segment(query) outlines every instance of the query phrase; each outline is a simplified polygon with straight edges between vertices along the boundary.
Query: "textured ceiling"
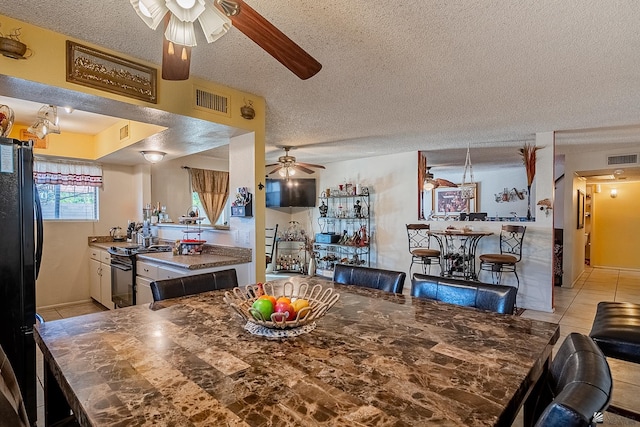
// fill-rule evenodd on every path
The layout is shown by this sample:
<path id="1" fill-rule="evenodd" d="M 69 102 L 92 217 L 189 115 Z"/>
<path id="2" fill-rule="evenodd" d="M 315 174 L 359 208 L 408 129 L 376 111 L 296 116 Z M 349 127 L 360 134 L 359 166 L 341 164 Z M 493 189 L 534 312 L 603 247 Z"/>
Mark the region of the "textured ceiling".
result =
<path id="1" fill-rule="evenodd" d="M 267 158 L 270 163 L 283 153 L 275 147 L 285 145 L 299 147 L 291 153 L 303 162 L 322 163 L 352 158 L 418 150 L 493 147 L 518 147 L 537 132 L 560 131 L 558 141 L 568 150 L 585 148 L 585 144 L 638 145 L 640 120 L 640 3 L 636 0 L 478 0 L 405 0 L 398 3 L 380 0 L 273 0 L 265 1 L 249 0 L 245 1 L 316 58 L 324 66 L 316 76 L 303 82 L 234 28 L 216 42 L 208 45 L 198 27 L 198 45 L 193 52 L 191 74 L 265 97 L 267 104 Z M 70 0 L 39 2 L 36 8 L 31 0 L 0 0 L 0 13 L 160 65 L 162 32 L 151 30 L 139 19 L 127 0 L 80 1 Z M 443 156 L 441 162 L 452 161 Z"/>

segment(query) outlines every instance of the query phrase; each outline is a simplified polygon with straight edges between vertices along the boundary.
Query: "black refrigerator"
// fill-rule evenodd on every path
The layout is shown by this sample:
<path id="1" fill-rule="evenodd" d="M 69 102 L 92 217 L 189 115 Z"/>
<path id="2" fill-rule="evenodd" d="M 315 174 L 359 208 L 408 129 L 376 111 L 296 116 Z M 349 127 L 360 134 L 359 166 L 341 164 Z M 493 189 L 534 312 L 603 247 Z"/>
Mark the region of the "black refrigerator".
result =
<path id="1" fill-rule="evenodd" d="M 36 352 L 33 332 L 36 316 L 35 285 L 42 254 L 42 216 L 33 175 L 33 150 L 31 141 L 25 142 L 13 139 L 0 138 L 0 338 L 0 342 L 15 372 L 22 393 L 30 423 L 36 425 Z"/>

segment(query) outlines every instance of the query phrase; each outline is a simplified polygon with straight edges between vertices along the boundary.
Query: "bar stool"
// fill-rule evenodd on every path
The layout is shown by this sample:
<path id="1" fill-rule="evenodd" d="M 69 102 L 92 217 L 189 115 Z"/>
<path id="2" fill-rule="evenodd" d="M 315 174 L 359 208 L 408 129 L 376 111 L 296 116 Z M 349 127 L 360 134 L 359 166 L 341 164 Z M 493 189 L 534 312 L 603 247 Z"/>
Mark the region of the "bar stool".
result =
<path id="1" fill-rule="evenodd" d="M 421 264 L 423 274 L 428 274 L 427 269 L 430 271 L 430 266 L 435 263 L 437 263 L 441 270 L 441 276 L 443 271 L 441 255 L 441 250 L 430 248 L 430 224 L 407 224 L 406 226 L 408 237 L 409 251 L 412 257 L 410 268 L 410 273 L 414 263 Z"/>
<path id="2" fill-rule="evenodd" d="M 500 254 L 483 254 L 479 256 L 480 262 L 480 270 L 492 272 L 493 284 L 500 284 L 501 278 L 503 273 L 514 273 L 517 281 L 517 289 L 519 289 L 519 280 L 516 269 L 517 263 L 521 260 L 522 254 L 522 244 L 526 229 L 526 226 L 503 225 L 500 234 Z"/>

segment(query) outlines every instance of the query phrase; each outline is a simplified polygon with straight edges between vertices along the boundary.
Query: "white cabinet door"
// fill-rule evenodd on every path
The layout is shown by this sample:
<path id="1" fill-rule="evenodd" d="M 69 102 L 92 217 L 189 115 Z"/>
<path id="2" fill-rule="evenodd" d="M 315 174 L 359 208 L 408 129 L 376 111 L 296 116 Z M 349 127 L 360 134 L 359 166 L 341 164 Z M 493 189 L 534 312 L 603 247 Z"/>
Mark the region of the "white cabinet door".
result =
<path id="1" fill-rule="evenodd" d="M 100 300 L 101 304 L 110 309 L 114 309 L 114 304 L 111 299 L 112 295 L 111 288 L 111 269 L 110 264 L 102 264 L 101 285 L 100 283 L 101 290 L 100 294 L 101 294 Z"/>
<path id="2" fill-rule="evenodd" d="M 153 302 L 153 299 L 150 287 L 151 279 L 145 278 L 140 276 L 136 276 L 136 305 L 149 304 Z"/>
<path id="3" fill-rule="evenodd" d="M 178 277 L 184 277 L 182 276 L 192 275 L 191 270 L 181 269 L 175 269 L 167 267 L 158 266 L 157 271 L 158 271 L 157 276 L 158 280 L 171 279 Z"/>
<path id="4" fill-rule="evenodd" d="M 90 296 L 99 303 L 101 299 L 101 274 L 102 264 L 94 259 L 90 259 L 89 262 L 90 286 Z"/>

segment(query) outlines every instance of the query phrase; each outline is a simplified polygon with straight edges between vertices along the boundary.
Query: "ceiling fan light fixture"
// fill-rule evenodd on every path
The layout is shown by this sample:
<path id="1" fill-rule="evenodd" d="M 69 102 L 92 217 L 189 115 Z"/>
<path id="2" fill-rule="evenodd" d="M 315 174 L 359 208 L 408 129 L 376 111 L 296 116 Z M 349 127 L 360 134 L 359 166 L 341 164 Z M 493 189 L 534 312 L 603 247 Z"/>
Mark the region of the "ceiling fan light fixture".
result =
<path id="1" fill-rule="evenodd" d="M 159 151 L 142 151 L 140 152 L 147 161 L 153 164 L 162 161 L 166 153 Z"/>
<path id="2" fill-rule="evenodd" d="M 198 20 L 206 38 L 208 43 L 212 43 L 225 34 L 231 27 L 231 20 L 215 8 L 207 8 L 199 15 Z"/>
<path id="3" fill-rule="evenodd" d="M 188 22 L 182 21 L 172 14 L 170 17 L 165 33 L 166 39 L 176 44 L 193 47 L 196 46 L 196 37 L 193 22 Z"/>
<path id="4" fill-rule="evenodd" d="M 184 22 L 194 22 L 205 9 L 205 4 L 204 0 L 166 0 L 166 7 L 171 11 L 173 16 Z"/>
<path id="5" fill-rule="evenodd" d="M 153 30 L 157 28 L 168 10 L 165 4 L 164 0 L 130 0 L 130 2 L 136 12 L 146 25 Z"/>
<path id="6" fill-rule="evenodd" d="M 45 126 L 43 121 L 39 119 L 37 120 L 28 129 L 27 127 L 27 132 L 34 134 L 39 138 L 42 139 L 46 136 L 47 132 L 46 126 Z"/>
<path id="7" fill-rule="evenodd" d="M 423 190 L 429 192 L 427 191 L 431 191 L 438 186 L 436 184 L 433 180 L 429 178 L 425 180 L 423 184 Z"/>

